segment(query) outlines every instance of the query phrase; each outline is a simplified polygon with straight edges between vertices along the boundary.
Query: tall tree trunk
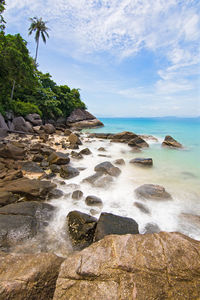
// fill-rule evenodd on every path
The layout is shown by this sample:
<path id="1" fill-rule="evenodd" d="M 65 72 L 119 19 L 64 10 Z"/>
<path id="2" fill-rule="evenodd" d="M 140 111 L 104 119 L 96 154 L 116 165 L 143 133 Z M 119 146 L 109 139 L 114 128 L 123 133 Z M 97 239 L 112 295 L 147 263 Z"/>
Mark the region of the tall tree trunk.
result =
<path id="1" fill-rule="evenodd" d="M 15 86 L 15 80 L 13 80 L 13 84 L 11 94 L 11 99 L 12 101 L 13 97 Z"/>
<path id="2" fill-rule="evenodd" d="M 36 51 L 35 60 L 35 65 L 36 63 L 38 53 L 39 39 L 39 37 L 37 41 Z"/>

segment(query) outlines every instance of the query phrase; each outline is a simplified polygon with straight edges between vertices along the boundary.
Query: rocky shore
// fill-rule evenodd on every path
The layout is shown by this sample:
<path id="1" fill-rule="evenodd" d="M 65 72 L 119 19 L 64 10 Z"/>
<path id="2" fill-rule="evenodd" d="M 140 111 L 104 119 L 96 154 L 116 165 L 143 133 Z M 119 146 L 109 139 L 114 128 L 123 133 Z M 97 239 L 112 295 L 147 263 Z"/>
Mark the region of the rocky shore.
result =
<path id="1" fill-rule="evenodd" d="M 103 146 L 105 139 L 111 145 L 122 145 L 127 151 L 139 155 L 128 162 L 131 167 L 149 171 L 154 165 L 153 159 L 148 157 L 140 157 L 140 152 L 149 147 L 148 141 L 157 139 L 151 136 L 141 136 L 132 132 L 122 132 L 117 134 L 85 133 L 76 129 L 103 124 L 90 114 L 76 111 L 66 120 L 56 124 L 43 122 L 38 115 L 29 115 L 24 119 L 20 117 L 5 121 L 0 114 L 0 267 L 0 300 L 11 299 L 117 299 L 198 299 L 200 295 L 200 243 L 180 233 L 161 232 L 157 224 L 147 223 L 142 232 L 137 221 L 132 218 L 107 212 L 105 203 L 101 192 L 115 185 L 122 177 L 127 164 L 123 157 L 116 157 Z M 132 206 L 144 216 L 151 214 L 151 209 L 147 202 L 173 202 L 173 195 L 163 186 L 149 182 L 139 186 L 132 191 L 134 198 Z M 184 148 L 181 144 L 167 135 L 161 145 L 169 149 Z M 179 217 L 183 220 L 199 225 L 200 216 L 185 213 Z M 70 207 L 73 202 L 73 209 L 67 211 L 58 205 L 61 198 Z M 96 154 L 90 146 L 94 143 L 98 146 Z M 74 209 L 77 203 L 81 203 L 83 210 Z M 57 222 L 63 220 L 62 226 L 55 229 Z M 94 171 L 90 174 L 85 173 L 88 166 Z M 94 187 L 98 193 L 90 194 Z"/>

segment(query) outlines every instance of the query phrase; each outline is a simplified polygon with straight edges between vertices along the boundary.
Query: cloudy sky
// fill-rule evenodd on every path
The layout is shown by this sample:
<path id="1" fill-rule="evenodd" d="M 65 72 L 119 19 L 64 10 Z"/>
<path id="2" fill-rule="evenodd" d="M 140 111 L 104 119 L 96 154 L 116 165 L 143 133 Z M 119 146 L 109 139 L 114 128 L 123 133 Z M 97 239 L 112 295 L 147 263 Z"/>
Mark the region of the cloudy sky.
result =
<path id="1" fill-rule="evenodd" d="M 6 33 L 20 33 L 28 43 L 28 47 L 32 56 L 35 56 L 35 46 L 34 35 L 28 37 L 29 17 L 42 17 L 44 21 L 48 21 L 49 33 L 50 37 L 45 46 L 41 41 L 39 49 L 38 60 L 40 71 L 51 73 L 54 81 L 59 84 L 66 84 L 71 87 L 80 88 L 82 100 L 86 103 L 89 111 L 97 116 L 120 117 L 161 116 L 200 116 L 200 51 L 200 0 L 194 0 L 6 0 L 6 9 L 4 16 L 6 20 Z"/>

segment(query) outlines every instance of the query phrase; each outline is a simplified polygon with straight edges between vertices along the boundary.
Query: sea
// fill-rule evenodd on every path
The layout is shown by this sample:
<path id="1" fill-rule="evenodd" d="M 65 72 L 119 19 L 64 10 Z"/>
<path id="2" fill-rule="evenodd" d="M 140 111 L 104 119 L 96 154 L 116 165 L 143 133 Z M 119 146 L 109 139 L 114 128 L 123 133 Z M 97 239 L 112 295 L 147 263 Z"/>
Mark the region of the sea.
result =
<path id="1" fill-rule="evenodd" d="M 176 118 L 168 117 L 166 118 L 98 118 L 104 123 L 104 127 L 89 129 L 84 129 L 82 137 L 83 144 L 78 151 L 87 147 L 91 150 L 92 155 L 85 155 L 83 160 L 71 159 L 71 166 L 80 169 L 80 175 L 65 181 L 65 185 L 57 185 L 65 193 L 63 197 L 59 199 L 53 199 L 49 202 L 57 208 L 55 217 L 46 230 L 46 237 L 48 239 L 48 251 L 52 251 L 60 255 L 66 256 L 71 250 L 70 242 L 66 232 L 66 216 L 70 211 L 77 210 L 91 215 L 92 213 L 97 219 L 103 211 L 134 219 L 139 224 L 139 232 L 142 234 L 146 232 L 148 228 L 163 231 L 174 232 L 174 231 L 182 233 L 196 240 L 200 240 L 200 118 Z M 131 148 L 126 144 L 118 143 L 114 143 L 106 139 L 89 139 L 88 134 L 93 132 L 100 133 L 117 133 L 124 131 L 130 131 L 140 135 L 153 135 L 157 140 L 147 140 L 149 147 L 144 149 L 139 153 L 133 153 Z M 95 187 L 86 183 L 83 183 L 83 179 L 94 174 L 94 167 L 99 163 L 106 161 L 114 163 L 115 159 L 124 158 L 125 165 L 118 166 L 121 170 L 121 174 L 107 187 Z M 141 200 L 137 199 L 134 190 L 144 184 L 155 184 L 163 186 L 172 196 L 172 200 Z M 161 145 L 166 135 L 170 135 L 183 145 L 183 149 L 173 149 L 163 148 Z M 136 166 L 129 162 L 134 158 L 153 158 L 153 167 L 149 168 L 144 168 Z M 103 207 L 91 207 L 86 205 L 85 197 L 89 195 L 93 195 L 102 199 Z M 84 194 L 82 199 L 78 200 L 73 200 L 71 196 L 72 190 L 80 189 Z M 134 205 L 137 201 L 147 209 L 148 213 L 146 213 Z M 106 150 L 102 152 L 98 149 L 102 147 Z"/>

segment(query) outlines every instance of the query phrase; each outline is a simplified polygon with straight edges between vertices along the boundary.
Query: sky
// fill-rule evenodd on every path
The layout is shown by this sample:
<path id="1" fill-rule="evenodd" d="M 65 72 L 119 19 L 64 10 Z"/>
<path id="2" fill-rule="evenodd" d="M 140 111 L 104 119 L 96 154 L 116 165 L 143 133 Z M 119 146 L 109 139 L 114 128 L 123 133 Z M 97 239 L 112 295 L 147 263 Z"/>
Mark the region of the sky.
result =
<path id="1" fill-rule="evenodd" d="M 4 15 L 6 22 L 6 33 L 14 34 L 20 33 L 27 42 L 30 53 L 34 58 L 36 45 L 34 35 L 28 36 L 28 30 L 30 23 L 29 17 L 42 17 L 43 21 L 48 21 L 49 37 L 46 44 L 40 41 L 38 57 L 39 69 L 43 72 L 48 72 L 52 75 L 52 79 L 58 84 L 67 84 L 70 88 L 80 88 L 81 98 L 86 104 L 90 112 L 99 117 L 125 117 L 184 116 L 191 117 L 200 116 L 200 0 L 6 0 L 6 8 Z"/>

